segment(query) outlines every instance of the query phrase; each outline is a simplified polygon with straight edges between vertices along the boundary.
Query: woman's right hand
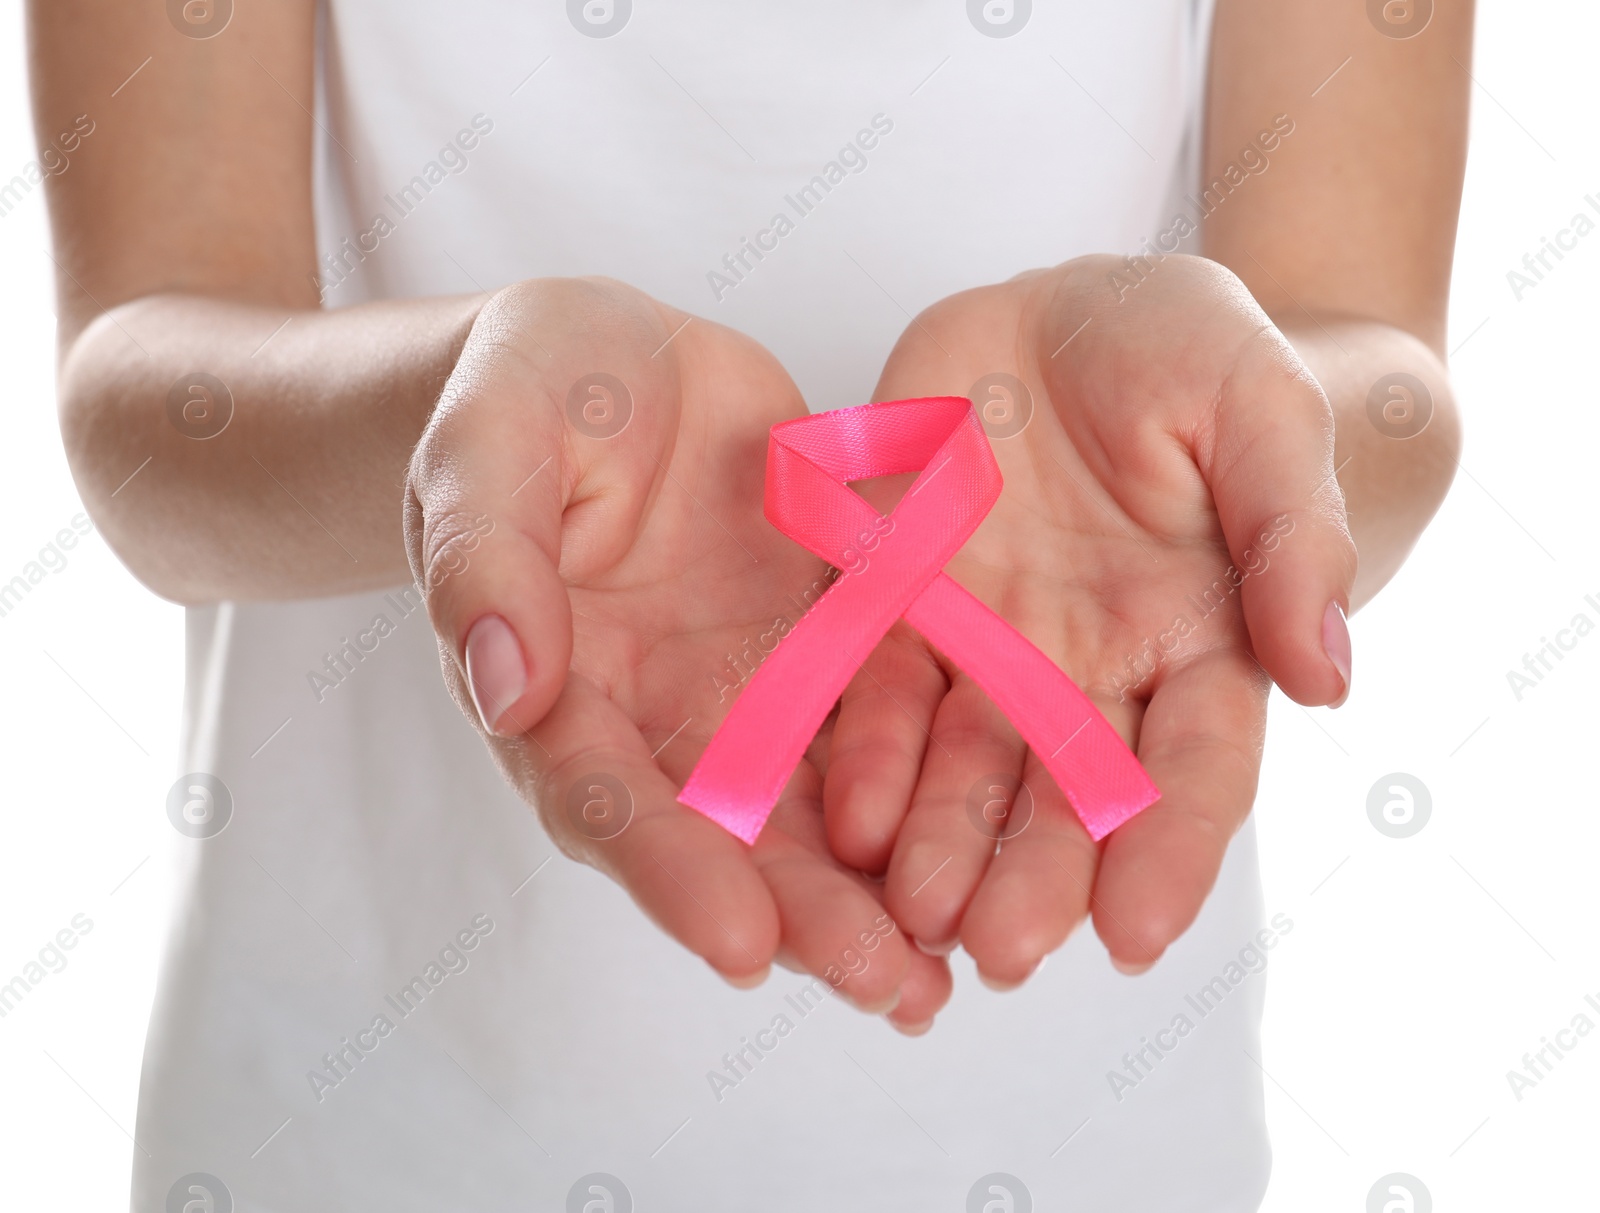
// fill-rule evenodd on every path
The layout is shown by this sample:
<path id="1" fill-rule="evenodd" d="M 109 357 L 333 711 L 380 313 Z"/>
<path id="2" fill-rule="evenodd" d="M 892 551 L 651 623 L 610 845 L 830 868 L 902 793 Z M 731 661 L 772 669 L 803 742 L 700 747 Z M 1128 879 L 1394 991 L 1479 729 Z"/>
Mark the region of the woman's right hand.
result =
<path id="1" fill-rule="evenodd" d="M 586 279 L 529 281 L 501 291 L 483 307 L 410 464 L 405 530 L 413 575 L 425 590 L 447 684 L 461 709 L 477 722 L 505 776 L 534 807 L 560 849 L 616 879 L 660 926 L 736 985 L 760 981 L 772 959 L 821 975 L 865 1010 L 887 1013 L 902 1028 L 925 1024 L 949 996 L 949 968 L 913 947 L 884 912 L 877 887 L 831 858 L 822 824 L 820 772 L 803 762 L 754 848 L 675 800 L 679 788 L 752 670 L 747 657 L 771 648 L 781 619 L 792 624 L 827 586 L 827 566 L 778 534 L 761 516 L 766 444 L 771 424 L 806 413 L 799 391 L 771 353 L 735 331 L 671 309 L 616 281 Z"/>

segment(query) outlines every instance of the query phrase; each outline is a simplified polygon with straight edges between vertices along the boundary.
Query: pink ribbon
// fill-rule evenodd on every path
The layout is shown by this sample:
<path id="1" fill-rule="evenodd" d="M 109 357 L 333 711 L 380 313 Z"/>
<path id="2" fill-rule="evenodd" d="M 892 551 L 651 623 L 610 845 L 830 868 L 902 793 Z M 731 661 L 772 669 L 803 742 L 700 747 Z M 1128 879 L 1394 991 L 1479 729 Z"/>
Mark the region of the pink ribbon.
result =
<path id="1" fill-rule="evenodd" d="M 942 571 L 997 501 L 1003 481 L 973 405 L 965 398 L 943 397 L 858 406 L 782 423 L 770 430 L 764 513 L 781 532 L 843 571 L 839 578 L 769 656 L 745 688 L 693 771 L 678 798 L 752 845 L 808 745 L 855 672 L 896 620 L 903 617 L 944 655 L 971 676 L 1002 710 L 1053 776 L 1089 833 L 1097 841 L 1160 797 L 1142 766 L 1083 692 L 1039 650 Z M 909 472 L 921 473 L 891 514 L 881 518 L 846 482 Z"/>

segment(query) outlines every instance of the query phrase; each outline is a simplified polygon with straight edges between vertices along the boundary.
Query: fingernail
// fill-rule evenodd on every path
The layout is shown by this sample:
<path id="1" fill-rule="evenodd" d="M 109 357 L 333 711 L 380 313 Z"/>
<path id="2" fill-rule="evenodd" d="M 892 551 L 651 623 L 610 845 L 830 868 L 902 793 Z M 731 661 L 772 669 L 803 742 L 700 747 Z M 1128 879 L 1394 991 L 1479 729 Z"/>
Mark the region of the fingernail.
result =
<path id="1" fill-rule="evenodd" d="M 908 1024 L 898 1022 L 891 1019 L 886 1021 L 898 1032 L 909 1037 L 916 1037 L 924 1035 L 932 1028 L 934 1021 L 933 1017 L 926 1020 Z"/>
<path id="2" fill-rule="evenodd" d="M 1323 643 L 1326 654 L 1341 676 L 1344 682 L 1344 689 L 1340 695 L 1330 706 L 1335 707 L 1342 705 L 1348 695 L 1351 682 L 1352 656 L 1352 645 L 1345 615 L 1338 601 L 1331 601 L 1325 611 L 1323 623 Z"/>
<path id="3" fill-rule="evenodd" d="M 862 1012 L 873 1015 L 886 1015 L 898 1005 L 901 999 L 901 991 L 897 988 L 890 996 L 875 1003 L 870 1004 L 864 1003 L 852 997 L 851 1002 Z"/>
<path id="4" fill-rule="evenodd" d="M 1009 992 L 1019 988 L 1038 974 L 1043 968 L 1049 959 L 1049 954 L 1038 960 L 1035 964 L 1020 980 L 1010 981 L 991 977 L 985 974 L 980 967 L 977 971 L 979 979 L 986 987 L 997 992 Z"/>
<path id="5" fill-rule="evenodd" d="M 931 957 L 944 957 L 949 955 L 958 947 L 959 939 L 953 939 L 941 944 L 929 943 L 919 938 L 913 937 L 914 944 L 923 953 Z"/>
<path id="6" fill-rule="evenodd" d="M 1112 956 L 1111 961 L 1114 968 L 1119 972 L 1129 977 L 1141 975 L 1154 966 L 1154 960 L 1135 963 L 1127 963 Z"/>
<path id="7" fill-rule="evenodd" d="M 730 985 L 738 989 L 745 990 L 754 989 L 764 984 L 770 974 L 770 964 L 751 974 L 740 976 L 734 976 L 723 974 L 719 974 Z"/>
<path id="8" fill-rule="evenodd" d="M 470 692 L 485 728 L 492 733 L 504 736 L 514 736 L 518 730 L 503 732 L 497 727 L 509 707 L 521 698 L 527 684 L 526 667 L 520 645 L 510 625 L 500 616 L 491 614 L 481 617 L 470 630 L 465 647 L 466 665 Z"/>
<path id="9" fill-rule="evenodd" d="M 1003 993 L 1013 991 L 1019 988 L 1025 981 L 1005 981 L 991 977 L 978 970 L 979 981 L 992 991 Z"/>

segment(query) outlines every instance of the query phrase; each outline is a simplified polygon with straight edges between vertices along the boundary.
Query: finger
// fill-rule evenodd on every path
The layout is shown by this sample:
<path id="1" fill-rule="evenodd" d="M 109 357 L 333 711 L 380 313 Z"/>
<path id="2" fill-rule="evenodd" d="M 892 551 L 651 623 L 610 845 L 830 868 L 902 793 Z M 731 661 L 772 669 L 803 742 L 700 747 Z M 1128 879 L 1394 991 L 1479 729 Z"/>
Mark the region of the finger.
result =
<path id="1" fill-rule="evenodd" d="M 653 762 L 643 739 L 617 706 L 586 679 L 576 674 L 567 680 L 554 706 L 524 738 L 492 740 L 491 747 L 513 785 L 531 790 L 546 830 L 563 852 L 600 870 L 619 883 L 661 928 L 732 981 L 760 976 L 771 962 L 779 942 L 779 912 L 748 848 L 712 821 L 676 802 L 677 787 Z"/>
<path id="2" fill-rule="evenodd" d="M 1229 842 L 1250 811 L 1254 799 L 1262 751 L 1268 682 L 1247 652 L 1219 648 L 1174 671 L 1157 686 L 1143 718 L 1138 754 L 1163 797 L 1115 831 L 1104 844 L 1094 891 L 1093 911 L 1096 928 L 1118 967 L 1132 973 L 1148 967 L 1190 926 L 1214 883 Z"/>
<path id="3" fill-rule="evenodd" d="M 807 748 L 804 759 L 826 781 L 833 736 L 840 706 L 836 703 L 823 722 Z"/>
<path id="4" fill-rule="evenodd" d="M 907 1036 L 923 1035 L 932 1028 L 936 1015 L 949 1001 L 953 988 L 953 980 L 948 960 L 943 957 L 930 956 L 913 946 L 908 952 L 908 967 L 901 986 L 901 997 L 897 1005 L 886 1017 L 891 1025 Z"/>
<path id="5" fill-rule="evenodd" d="M 905 624 L 897 623 L 868 657 L 843 693 L 829 748 L 824 798 L 828 843 L 841 862 L 865 872 L 882 873 L 887 865 L 918 780 L 934 716 L 950 682 L 919 636 Z"/>
<path id="6" fill-rule="evenodd" d="M 414 454 L 404 514 L 413 577 L 423 590 L 429 617 L 439 637 L 441 664 L 448 687 L 463 713 L 491 735 L 514 736 L 544 715 L 561 690 L 571 658 L 573 638 L 568 590 L 558 573 L 560 510 L 550 498 L 559 494 L 564 472 L 558 442 L 487 444 L 479 419 L 466 412 L 431 425 Z M 556 470 L 520 504 L 507 488 L 518 469 L 544 470 L 555 462 Z M 452 466 L 454 450 L 464 444 L 474 448 L 470 466 Z"/>
<path id="7" fill-rule="evenodd" d="M 961 921 L 960 943 L 973 958 L 983 980 L 993 988 L 1011 988 L 1026 980 L 1087 916 L 1099 850 L 1038 757 L 1030 752 L 1000 832 L 1001 843 Z"/>
<path id="8" fill-rule="evenodd" d="M 564 527 L 581 529 L 585 543 L 573 546 L 594 556 L 631 543 L 658 467 L 656 456 L 676 420 L 677 374 L 669 358 L 652 361 L 647 353 L 668 331 L 658 312 L 641 297 L 587 282 L 562 282 L 496 297 L 480 315 L 410 464 L 405 526 L 413 574 L 424 592 L 431 620 L 445 644 L 446 676 L 464 709 L 489 731 L 513 736 L 538 720 L 558 696 L 571 661 L 571 611 L 560 568 Z M 596 414 L 592 399 L 577 390 L 600 393 L 611 413 Z"/>
<path id="9" fill-rule="evenodd" d="M 1341 703 L 1348 690 L 1351 670 L 1350 642 L 1345 620 L 1356 569 L 1356 556 L 1333 463 L 1333 418 L 1325 395 L 1282 336 L 1269 325 L 1244 346 L 1218 407 L 1214 442 L 1202 445 L 1199 462 L 1213 494 L 1234 564 L 1212 590 L 1224 598 L 1237 586 L 1256 656 L 1273 679 L 1297 702 L 1318 705 Z"/>
<path id="10" fill-rule="evenodd" d="M 873 1003 L 875 1008 L 889 1006 L 884 1016 L 897 1031 L 920 1036 L 933 1026 L 933 1019 L 949 1000 L 954 985 L 949 960 L 924 952 L 917 946 L 900 946 L 885 953 L 892 966 L 904 961 L 898 997 Z M 858 888 L 863 888 L 878 908 L 871 920 L 850 942 L 833 951 L 825 944 L 804 960 L 787 941 L 779 943 L 777 963 L 798 973 L 809 973 L 828 982 L 830 987 L 846 986 L 855 969 L 863 971 L 872 964 L 879 945 L 900 931 L 892 916 L 883 912 L 882 893 L 858 881 Z M 806 920 L 812 912 L 802 887 L 792 889 L 798 895 L 790 900 L 784 872 L 779 872 L 779 886 L 787 891 L 781 904 L 795 906 L 795 912 L 785 919 Z M 860 999 L 872 999 L 873 987 L 857 982 L 850 992 L 839 991 L 861 1009 Z M 819 882 L 813 892 L 831 899 L 835 889 Z M 858 927 L 862 920 L 858 918 L 847 927 Z M 763 833 L 759 849 L 769 836 Z"/>
<path id="11" fill-rule="evenodd" d="M 927 1032 L 953 992 L 953 979 L 946 958 L 927 955 L 919 947 L 903 945 L 889 948 L 882 956 L 894 966 L 905 963 L 897 995 L 885 1014 L 886 1021 L 906 1035 L 917 1036 Z M 899 934 L 898 924 L 882 908 L 882 884 L 853 872 L 844 873 L 856 888 L 866 892 L 878 909 L 869 926 L 835 951 L 826 943 L 809 954 L 809 965 L 790 945 L 787 934 L 780 945 L 776 962 L 794 971 L 823 977 L 832 989 L 844 984 L 855 969 L 864 970 L 883 941 Z M 827 852 L 824 831 L 812 810 L 806 825 L 798 830 L 792 817 L 779 815 L 777 826 L 764 832 L 756 845 L 757 856 L 780 853 L 787 856 L 797 832 L 805 835 L 804 845 L 814 856 L 838 869 L 838 861 Z M 786 913 L 785 921 L 808 922 L 813 912 L 804 895 L 795 899 L 794 913 Z M 833 900 L 837 886 L 818 882 L 813 892 L 827 905 Z M 845 998 L 872 997 L 871 990 L 862 991 L 859 987 Z M 781 886 L 786 886 L 787 872 L 775 872 Z"/>
<path id="12" fill-rule="evenodd" d="M 803 766 L 791 781 L 753 849 L 753 859 L 772 896 L 778 912 L 784 958 L 827 983 L 829 987 L 867 1013 L 886 1014 L 894 1010 L 902 998 L 902 984 L 910 968 L 911 950 L 864 879 L 840 867 L 828 852 L 817 797 L 820 781 L 814 772 Z"/>
<path id="13" fill-rule="evenodd" d="M 906 951 L 907 968 L 901 982 L 898 999 L 884 1017 L 897 1030 L 908 1036 L 921 1036 L 931 1029 L 940 1010 L 949 1002 L 953 989 L 953 978 L 947 958 L 927 955 L 915 946 Z M 792 952 L 781 944 L 774 962 L 797 973 L 816 975 Z M 890 930 L 894 929 L 893 919 L 885 916 Z"/>
<path id="14" fill-rule="evenodd" d="M 981 812 L 994 787 L 1013 790 L 1022 769 L 1025 745 L 1011 724 L 970 677 L 958 673 L 936 712 L 929 745 L 909 811 L 899 833 L 885 883 L 885 904 L 904 930 L 935 952 L 954 943 L 964 911 L 995 851 L 996 831 Z"/>

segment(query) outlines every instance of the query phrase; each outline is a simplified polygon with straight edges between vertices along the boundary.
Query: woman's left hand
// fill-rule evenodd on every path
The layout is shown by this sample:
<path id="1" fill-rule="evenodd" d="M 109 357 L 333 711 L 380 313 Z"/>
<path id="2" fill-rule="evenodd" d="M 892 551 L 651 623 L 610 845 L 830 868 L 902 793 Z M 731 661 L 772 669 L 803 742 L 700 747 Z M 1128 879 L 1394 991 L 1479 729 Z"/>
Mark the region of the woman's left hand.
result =
<path id="1" fill-rule="evenodd" d="M 830 846 L 846 864 L 886 873 L 885 903 L 901 927 L 931 952 L 963 944 L 992 985 L 1022 982 L 1089 912 L 1115 963 L 1128 972 L 1148 967 L 1193 920 L 1216 877 L 1228 842 L 1251 808 L 1260 763 L 1269 677 L 1303 705 L 1338 704 L 1348 692 L 1350 653 L 1345 621 L 1356 562 L 1333 464 L 1333 415 L 1317 382 L 1237 278 L 1214 261 L 1169 256 L 1129 290 L 1110 281 L 1124 260 L 1095 256 L 947 298 L 916 318 L 891 353 L 874 396 L 879 400 L 938 395 L 971 395 L 983 417 L 1006 483 L 998 503 L 946 571 L 1039 646 L 1083 688 L 1138 755 L 1163 797 L 1096 846 L 1036 757 L 981 690 L 902 622 L 879 645 L 846 691 L 833 735 L 824 795 Z M 869 483 L 864 495 L 885 512 L 903 481 Z M 1003 825 L 984 822 L 1012 800 L 1019 779 L 1030 795 Z"/>

